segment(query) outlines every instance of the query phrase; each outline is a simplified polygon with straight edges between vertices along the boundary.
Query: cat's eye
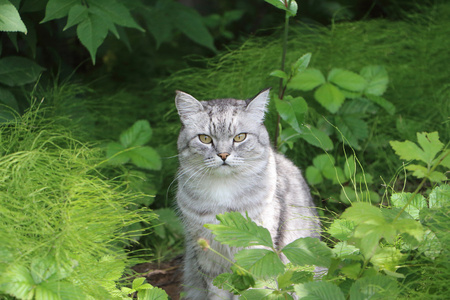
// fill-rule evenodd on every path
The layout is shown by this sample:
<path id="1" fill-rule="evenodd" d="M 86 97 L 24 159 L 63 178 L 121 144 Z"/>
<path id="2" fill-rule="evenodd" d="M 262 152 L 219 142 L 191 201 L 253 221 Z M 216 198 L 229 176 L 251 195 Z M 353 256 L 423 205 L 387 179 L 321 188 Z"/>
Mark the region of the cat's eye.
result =
<path id="1" fill-rule="evenodd" d="M 212 143 L 212 138 L 210 136 L 203 134 L 201 134 L 198 136 L 201 142 L 205 144 L 209 144 Z"/>
<path id="2" fill-rule="evenodd" d="M 237 135 L 236 135 L 233 140 L 236 142 L 241 142 L 245 140 L 247 136 L 247 134 L 245 133 L 241 133 Z"/>

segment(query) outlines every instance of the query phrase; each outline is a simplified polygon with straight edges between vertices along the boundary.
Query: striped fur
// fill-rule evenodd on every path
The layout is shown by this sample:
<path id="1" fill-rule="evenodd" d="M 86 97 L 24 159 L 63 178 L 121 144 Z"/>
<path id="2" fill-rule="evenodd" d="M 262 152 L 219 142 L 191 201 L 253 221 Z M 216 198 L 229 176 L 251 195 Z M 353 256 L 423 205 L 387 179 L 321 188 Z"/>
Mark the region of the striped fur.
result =
<path id="1" fill-rule="evenodd" d="M 263 124 L 264 116 L 269 97 L 269 90 L 264 90 L 251 100 L 219 99 L 200 102 L 190 95 L 177 90 L 176 103 L 182 124 L 178 144 L 180 166 L 178 176 L 177 202 L 185 228 L 185 243 L 184 288 L 188 299 L 194 300 L 207 299 L 238 299 L 226 291 L 220 290 L 212 285 L 212 279 L 219 274 L 227 271 L 230 266 L 228 262 L 209 251 L 202 251 L 196 242 L 200 237 L 209 240 L 211 247 L 232 260 L 237 249 L 215 242 L 212 234 L 202 226 L 208 223 L 217 223 L 216 215 L 224 212 L 237 211 L 248 215 L 256 222 L 269 230 L 277 247 L 282 247 L 300 237 L 319 237 L 320 226 L 308 187 L 299 170 L 295 165 L 283 156 L 273 151 L 267 131 Z M 212 144 L 203 144 L 198 137 L 203 134 L 212 137 Z M 240 133 L 247 133 L 246 139 L 238 143 L 232 139 Z M 217 154 L 228 153 L 225 161 Z"/>

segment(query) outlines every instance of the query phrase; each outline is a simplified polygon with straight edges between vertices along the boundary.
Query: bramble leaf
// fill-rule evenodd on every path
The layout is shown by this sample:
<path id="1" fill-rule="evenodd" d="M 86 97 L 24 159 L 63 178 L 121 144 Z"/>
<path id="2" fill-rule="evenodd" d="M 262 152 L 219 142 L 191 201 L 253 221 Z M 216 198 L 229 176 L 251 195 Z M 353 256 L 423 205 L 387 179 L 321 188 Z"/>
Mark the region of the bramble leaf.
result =
<path id="1" fill-rule="evenodd" d="M 327 231 L 330 235 L 342 241 L 348 240 L 348 239 L 352 237 L 355 228 L 355 224 L 351 221 L 344 219 L 335 219 Z"/>
<path id="2" fill-rule="evenodd" d="M 344 102 L 345 98 L 344 94 L 340 91 L 337 87 L 330 83 L 325 83 L 316 90 L 314 94 L 315 99 L 325 108 L 332 113 L 336 113 Z"/>
<path id="3" fill-rule="evenodd" d="M 430 133 L 422 132 L 424 133 L 417 133 L 417 139 L 419 144 L 424 151 L 424 155 L 423 159 L 426 163 L 430 165 L 432 161 L 435 157 L 438 152 L 441 151 L 444 145 L 443 143 L 439 141 L 439 136 L 438 132 L 434 132 Z"/>
<path id="4" fill-rule="evenodd" d="M 138 120 L 129 128 L 120 134 L 120 141 L 122 145 L 126 148 L 134 147 L 138 146 L 142 146 L 150 141 L 152 136 L 152 130 L 148 121 L 146 120 Z"/>
<path id="5" fill-rule="evenodd" d="M 168 296 L 166 292 L 162 289 L 160 288 L 154 287 L 152 288 L 139 291 L 138 295 L 138 299 L 141 300 L 168 300 Z"/>
<path id="6" fill-rule="evenodd" d="M 367 80 L 367 85 L 364 90 L 364 94 L 366 95 L 370 94 L 376 96 L 381 96 L 386 91 L 389 79 L 387 72 L 384 66 L 366 66 L 360 71 L 360 75 Z"/>
<path id="7" fill-rule="evenodd" d="M 204 226 L 212 231 L 216 240 L 222 243 L 238 247 L 244 247 L 260 245 L 273 248 L 273 242 L 270 233 L 266 228 L 259 226 L 249 218 L 244 218 L 239 212 L 231 212 L 217 215 L 216 217 L 220 222 L 220 224 L 205 224 Z"/>
<path id="8" fill-rule="evenodd" d="M 9 0 L 0 0 L 0 31 L 11 32 L 22 32 L 27 34 L 27 29 L 21 18 L 17 9 Z"/>
<path id="9" fill-rule="evenodd" d="M 153 148 L 146 146 L 139 147 L 129 150 L 127 154 L 131 159 L 131 160 L 137 167 L 152 170 L 161 170 L 161 159 L 157 151 Z"/>
<path id="10" fill-rule="evenodd" d="M 330 248 L 323 242 L 322 243 L 319 239 L 307 237 L 298 239 L 285 246 L 281 251 L 289 259 L 291 263 L 302 266 L 305 265 L 312 265 L 325 267 L 329 267 L 331 262 L 332 252 Z"/>
<path id="11" fill-rule="evenodd" d="M 344 300 L 345 296 L 339 287 L 334 284 L 330 282 L 324 281 L 316 281 L 297 285 L 295 287 L 296 294 L 300 299 L 315 300 Z"/>
<path id="12" fill-rule="evenodd" d="M 354 282 L 350 289 L 350 300 L 385 299 L 396 299 L 399 292 L 397 283 L 396 279 L 387 276 L 379 275 L 374 275 L 361 278 Z"/>
<path id="13" fill-rule="evenodd" d="M 396 110 L 395 106 L 390 102 L 384 98 L 383 97 L 372 94 L 365 94 L 366 98 L 377 104 L 387 111 L 390 115 L 394 115 Z"/>
<path id="14" fill-rule="evenodd" d="M 130 160 L 130 158 L 124 146 L 116 142 L 109 142 L 107 146 L 106 152 L 106 156 L 109 160 L 108 159 L 108 163 L 114 165 L 118 165 L 126 163 Z"/>
<path id="15" fill-rule="evenodd" d="M 369 135 L 369 131 L 367 123 L 356 115 L 340 115 L 335 118 L 336 125 L 339 129 L 342 135 L 341 137 L 339 134 L 339 138 L 346 142 L 352 147 L 359 150 L 362 147 L 358 144 L 360 140 L 365 140 Z"/>
<path id="16" fill-rule="evenodd" d="M 347 70 L 335 68 L 330 71 L 328 75 L 328 81 L 333 83 L 338 86 L 346 90 L 354 92 L 362 92 L 367 85 L 367 81 L 361 76 L 353 72 Z"/>
<path id="17" fill-rule="evenodd" d="M 322 74 L 320 70 L 312 68 L 308 68 L 295 74 L 289 82 L 287 87 L 297 90 L 306 91 L 310 91 L 326 82 L 324 75 Z"/>
<path id="18" fill-rule="evenodd" d="M 333 149 L 333 143 L 329 136 L 324 132 L 310 125 L 306 125 L 302 126 L 302 131 L 299 136 L 310 144 L 320 148 L 324 150 L 328 151 Z"/>
<path id="19" fill-rule="evenodd" d="M 419 213 L 422 208 L 427 207 L 426 201 L 424 197 L 420 194 L 416 194 L 413 199 L 409 204 L 405 211 L 409 213 L 414 219 L 419 219 Z M 411 193 L 406 193 L 402 192 L 400 193 L 396 193 L 391 196 L 391 201 L 394 207 L 401 208 L 403 208 L 407 203 L 413 194 Z"/>
<path id="20" fill-rule="evenodd" d="M 450 196 L 450 185 L 446 184 L 441 186 L 440 186 L 433 189 L 429 196 L 429 207 L 432 208 L 438 208 L 442 207 L 447 203 L 449 202 Z"/>
<path id="21" fill-rule="evenodd" d="M 238 265 L 247 270 L 256 277 L 263 278 L 267 278 L 276 276 L 284 271 L 284 265 L 279 257 L 276 253 L 271 250 L 263 249 L 244 249 L 236 253 L 235 257 L 234 257 Z"/>
<path id="22" fill-rule="evenodd" d="M 314 166 L 308 166 L 305 172 L 306 178 L 309 184 L 311 185 L 315 185 L 323 182 L 323 178 L 319 169 Z"/>

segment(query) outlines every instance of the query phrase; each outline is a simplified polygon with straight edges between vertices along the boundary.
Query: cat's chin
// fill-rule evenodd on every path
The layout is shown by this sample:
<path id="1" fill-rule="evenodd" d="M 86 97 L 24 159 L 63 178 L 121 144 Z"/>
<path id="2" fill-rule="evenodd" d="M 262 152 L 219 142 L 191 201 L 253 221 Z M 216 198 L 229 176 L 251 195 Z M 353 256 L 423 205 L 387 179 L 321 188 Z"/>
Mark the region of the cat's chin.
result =
<path id="1" fill-rule="evenodd" d="M 231 166 L 228 164 L 223 164 L 221 165 L 220 165 L 215 168 L 213 173 L 219 176 L 225 176 L 230 175 L 236 172 L 235 168 Z"/>

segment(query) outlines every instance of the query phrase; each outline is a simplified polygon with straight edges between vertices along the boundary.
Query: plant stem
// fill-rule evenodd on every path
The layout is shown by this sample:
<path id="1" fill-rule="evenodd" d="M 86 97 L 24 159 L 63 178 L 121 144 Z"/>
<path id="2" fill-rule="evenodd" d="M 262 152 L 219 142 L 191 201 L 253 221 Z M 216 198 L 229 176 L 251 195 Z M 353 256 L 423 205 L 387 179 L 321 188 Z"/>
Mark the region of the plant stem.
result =
<path id="1" fill-rule="evenodd" d="M 288 35 L 289 31 L 289 19 L 290 17 L 288 11 L 286 11 L 285 16 L 284 32 L 283 37 L 283 48 L 282 52 L 281 69 L 283 72 L 285 69 L 285 64 L 287 48 Z M 274 141 L 274 145 L 275 149 L 278 149 L 278 139 L 280 128 L 280 123 L 281 119 L 279 114 L 277 114 L 277 121 L 275 134 Z M 279 92 L 278 96 L 281 101 L 284 98 L 285 86 L 283 86 L 283 79 L 280 79 L 279 88 Z M 287 1 L 289 2 L 284 2 L 288 5 L 285 7 L 289 8 L 292 0 Z"/>

